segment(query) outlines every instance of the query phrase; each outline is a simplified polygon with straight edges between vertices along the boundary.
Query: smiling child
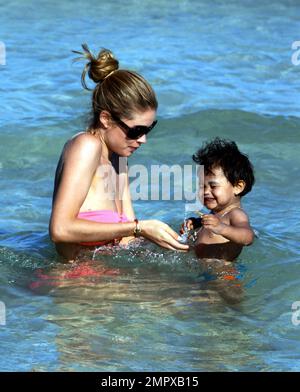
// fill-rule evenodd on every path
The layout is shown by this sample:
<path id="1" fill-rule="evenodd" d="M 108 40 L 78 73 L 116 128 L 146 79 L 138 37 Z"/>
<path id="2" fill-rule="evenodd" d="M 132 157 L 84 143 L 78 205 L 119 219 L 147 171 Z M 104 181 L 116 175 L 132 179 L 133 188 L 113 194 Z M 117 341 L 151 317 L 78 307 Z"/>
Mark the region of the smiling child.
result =
<path id="1" fill-rule="evenodd" d="M 241 252 L 243 247 L 252 244 L 254 237 L 254 232 L 250 225 L 248 217 L 241 204 L 241 198 L 251 191 L 253 185 L 255 180 L 253 171 L 253 167 L 247 156 L 240 152 L 235 142 L 218 138 L 215 139 L 201 147 L 193 157 L 193 159 L 197 164 L 204 165 L 204 204 L 206 208 L 210 210 L 210 214 L 204 214 L 201 219 L 195 219 L 189 221 L 189 228 L 195 228 L 201 224 L 201 227 L 197 234 L 197 238 L 195 244 L 195 249 L 196 253 L 199 258 L 214 258 L 232 261 L 237 258 Z"/>

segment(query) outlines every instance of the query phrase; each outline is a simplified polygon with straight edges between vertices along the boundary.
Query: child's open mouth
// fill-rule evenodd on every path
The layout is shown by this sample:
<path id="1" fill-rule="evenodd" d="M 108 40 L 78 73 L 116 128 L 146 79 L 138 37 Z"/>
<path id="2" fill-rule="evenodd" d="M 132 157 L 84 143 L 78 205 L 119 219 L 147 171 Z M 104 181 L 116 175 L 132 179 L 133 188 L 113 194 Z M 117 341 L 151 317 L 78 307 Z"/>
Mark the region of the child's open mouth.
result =
<path id="1" fill-rule="evenodd" d="M 215 199 L 213 198 L 204 198 L 204 203 L 210 203 L 215 201 Z"/>

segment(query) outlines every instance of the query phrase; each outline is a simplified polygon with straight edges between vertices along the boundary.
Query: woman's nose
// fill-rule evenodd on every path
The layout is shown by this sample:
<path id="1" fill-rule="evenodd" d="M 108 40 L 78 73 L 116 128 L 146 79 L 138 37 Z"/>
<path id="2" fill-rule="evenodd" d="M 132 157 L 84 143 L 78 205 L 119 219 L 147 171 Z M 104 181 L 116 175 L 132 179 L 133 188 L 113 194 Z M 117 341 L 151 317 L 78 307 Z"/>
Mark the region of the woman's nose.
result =
<path id="1" fill-rule="evenodd" d="M 147 142 L 147 138 L 145 134 L 143 135 L 139 138 L 136 140 L 140 143 L 146 143 Z"/>

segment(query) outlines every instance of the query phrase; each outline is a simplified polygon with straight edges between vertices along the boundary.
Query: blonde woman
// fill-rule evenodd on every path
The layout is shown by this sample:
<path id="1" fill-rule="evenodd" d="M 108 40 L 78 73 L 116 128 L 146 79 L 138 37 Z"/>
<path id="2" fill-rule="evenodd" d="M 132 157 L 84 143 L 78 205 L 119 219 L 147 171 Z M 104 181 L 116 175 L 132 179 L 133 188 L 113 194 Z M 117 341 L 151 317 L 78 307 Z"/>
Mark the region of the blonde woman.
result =
<path id="1" fill-rule="evenodd" d="M 59 254 L 67 261 L 71 262 L 78 258 L 82 249 L 99 247 L 104 244 L 125 244 L 134 237 L 141 236 L 165 248 L 176 250 L 188 250 L 188 246 L 177 241 L 178 235 L 166 224 L 157 220 L 138 220 L 135 215 L 130 197 L 127 164 L 119 167 L 119 158 L 126 159 L 147 141 L 147 135 L 156 124 L 157 101 L 153 90 L 143 77 L 132 71 L 119 69 L 118 61 L 109 50 L 101 50 L 96 58 L 84 43 L 82 53 L 78 52 L 87 62 L 83 71 L 81 80 L 84 88 L 86 88 L 86 75 L 97 84 L 92 93 L 92 118 L 87 130 L 76 135 L 65 144 L 56 171 L 52 210 L 49 229 L 51 238 Z M 113 183 L 114 193 L 107 191 L 107 180 Z M 118 184 L 123 184 L 120 190 Z"/>

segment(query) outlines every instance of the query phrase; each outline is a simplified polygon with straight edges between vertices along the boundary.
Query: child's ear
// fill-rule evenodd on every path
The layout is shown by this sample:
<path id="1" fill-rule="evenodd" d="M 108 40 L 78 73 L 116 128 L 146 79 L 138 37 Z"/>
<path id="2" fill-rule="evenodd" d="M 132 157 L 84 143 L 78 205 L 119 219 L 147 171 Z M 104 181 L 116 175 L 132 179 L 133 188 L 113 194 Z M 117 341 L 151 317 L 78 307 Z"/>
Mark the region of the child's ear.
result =
<path id="1" fill-rule="evenodd" d="M 246 184 L 245 181 L 241 180 L 239 180 L 234 187 L 234 192 L 235 196 L 237 196 L 241 193 L 242 193 L 245 188 Z"/>

